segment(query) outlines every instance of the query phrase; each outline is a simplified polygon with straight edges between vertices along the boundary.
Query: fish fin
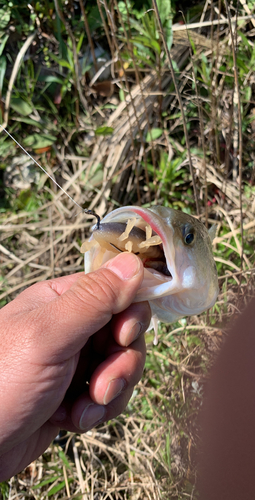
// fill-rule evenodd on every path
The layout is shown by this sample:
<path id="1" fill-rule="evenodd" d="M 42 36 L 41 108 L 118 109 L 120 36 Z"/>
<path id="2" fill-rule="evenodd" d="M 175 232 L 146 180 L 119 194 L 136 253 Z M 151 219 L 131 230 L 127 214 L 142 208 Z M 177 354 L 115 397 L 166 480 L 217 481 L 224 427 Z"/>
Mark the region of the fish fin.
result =
<path id="1" fill-rule="evenodd" d="M 217 225 L 215 224 L 213 224 L 209 230 L 208 229 L 208 233 L 211 241 L 212 243 L 216 235 Z"/>
<path id="2" fill-rule="evenodd" d="M 158 344 L 158 327 L 159 321 L 157 317 L 158 316 L 152 316 L 151 319 L 149 326 L 146 332 L 149 332 L 150 330 L 154 330 L 154 335 L 153 344 L 156 345 Z"/>

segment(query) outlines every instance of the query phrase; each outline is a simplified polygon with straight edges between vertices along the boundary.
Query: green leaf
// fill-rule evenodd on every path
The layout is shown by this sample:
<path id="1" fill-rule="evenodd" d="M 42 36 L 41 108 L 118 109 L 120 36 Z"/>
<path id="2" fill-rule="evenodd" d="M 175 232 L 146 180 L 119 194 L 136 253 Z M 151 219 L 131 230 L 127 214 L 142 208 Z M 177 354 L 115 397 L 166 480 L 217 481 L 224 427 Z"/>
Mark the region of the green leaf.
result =
<path id="1" fill-rule="evenodd" d="M 9 35 L 5 35 L 1 40 L 0 49 L 0 56 L 1 56 L 4 49 L 6 43 L 9 37 Z"/>
<path id="2" fill-rule="evenodd" d="M 102 22 L 100 13 L 97 5 L 94 5 L 95 6 L 89 8 L 91 9 L 88 16 L 88 22 L 90 30 L 91 33 L 95 32 L 97 29 L 102 27 Z M 105 11 L 103 9 L 103 14 L 106 19 L 107 17 Z M 92 5 L 97 2 L 91 2 L 90 5 Z M 89 2 L 86 4 L 89 5 Z"/>
<path id="3" fill-rule="evenodd" d="M 51 477 L 42 481 L 39 483 L 31 487 L 32 490 L 37 489 L 42 488 L 42 487 L 55 481 L 58 479 L 58 476 L 55 476 Z"/>
<path id="4" fill-rule="evenodd" d="M 73 68 L 72 67 L 67 60 L 58 58 L 55 54 L 51 53 L 49 53 L 49 55 L 54 61 L 60 65 L 60 66 L 65 67 L 72 71 Z"/>
<path id="5" fill-rule="evenodd" d="M 65 481 L 62 481 L 62 482 L 52 487 L 48 492 L 48 496 L 51 496 L 55 494 L 65 487 Z M 69 484 L 70 483 L 74 480 L 71 478 L 70 478 L 67 480 Z"/>
<path id="6" fill-rule="evenodd" d="M 12 109 L 16 110 L 15 111 L 23 116 L 26 116 L 32 113 L 33 109 L 32 106 L 22 99 L 23 98 L 17 97 L 12 97 L 10 105 Z"/>
<path id="7" fill-rule="evenodd" d="M 161 20 L 163 27 L 165 22 L 170 16 L 171 14 L 171 0 L 157 0 L 157 4 Z"/>
<path id="8" fill-rule="evenodd" d="M 101 109 L 109 109 L 113 110 L 117 109 L 117 105 L 115 104 L 106 104 L 102 106 L 101 105 Z"/>
<path id="9" fill-rule="evenodd" d="M 250 52 L 251 48 L 250 44 L 248 40 L 243 33 L 239 30 L 237 31 L 238 35 L 239 36 L 240 36 L 244 44 L 249 50 Z"/>
<path id="10" fill-rule="evenodd" d="M 114 129 L 114 128 L 106 126 L 100 126 L 102 127 L 98 127 L 95 131 L 95 134 L 97 135 L 108 136 L 106 135 L 111 135 L 113 133 Z"/>
<path id="11" fill-rule="evenodd" d="M 84 37 L 85 33 L 83 31 L 82 33 L 79 40 L 76 48 L 77 54 L 79 54 L 79 52 L 80 52 Z"/>
<path id="12" fill-rule="evenodd" d="M 45 123 L 41 123 L 28 117 L 15 117 L 15 120 L 18 122 L 25 123 L 41 129 L 44 129 L 45 131 Z"/>
<path id="13" fill-rule="evenodd" d="M 161 51 L 161 49 L 159 43 L 154 39 L 150 39 L 146 37 L 142 36 L 135 36 L 134 38 L 133 36 L 132 43 L 141 48 L 144 46 L 151 48 L 156 51 L 159 55 Z"/>
<path id="14" fill-rule="evenodd" d="M 164 29 L 167 45 L 167 46 L 170 51 L 173 42 L 173 38 L 172 23 L 172 19 L 168 19 L 165 24 Z"/>
<path id="15" fill-rule="evenodd" d="M 118 8 L 121 15 L 121 16 L 126 17 L 127 17 L 128 12 L 127 11 L 127 7 L 124 1 L 119 1 L 118 4 Z"/>
<path id="16" fill-rule="evenodd" d="M 148 38 L 156 38 L 156 29 L 155 24 L 153 20 L 152 21 L 150 17 L 146 12 L 141 19 L 142 23 L 140 21 L 138 22 L 130 18 L 130 23 L 132 27 L 138 31 L 139 35 L 143 35 Z"/>
<path id="17" fill-rule="evenodd" d="M 39 79 L 41 80 L 39 81 L 43 81 L 49 83 L 58 83 L 62 85 L 64 83 L 64 79 L 61 78 L 53 75 L 48 75 Z"/>
<path id="18" fill-rule="evenodd" d="M 24 139 L 23 144 L 27 147 L 31 147 L 34 149 L 39 149 L 44 148 L 48 146 L 50 146 L 56 141 L 56 137 L 45 134 L 41 134 L 35 133 L 33 134 L 28 136 Z"/>
<path id="19" fill-rule="evenodd" d="M 148 132 L 146 136 L 146 142 L 150 142 L 157 139 L 162 135 L 163 131 L 163 129 L 157 128 L 152 128 L 151 131 Z"/>
<path id="20" fill-rule="evenodd" d="M 70 468 L 71 466 L 65 454 L 61 449 L 58 454 L 60 458 L 66 467 L 66 468 Z"/>
<path id="21" fill-rule="evenodd" d="M 73 51 L 67 44 L 67 57 L 69 65 L 70 65 L 70 69 L 74 69 L 74 56 Z M 71 41 L 70 42 L 71 44 Z"/>
<path id="22" fill-rule="evenodd" d="M 251 99 L 252 91 L 250 85 L 248 88 L 247 86 L 244 90 L 244 96 L 245 102 L 249 103 Z"/>
<path id="23" fill-rule="evenodd" d="M 246 74 L 248 74 L 249 70 L 249 68 L 246 64 L 244 60 L 239 56 L 238 55 L 236 59 L 237 61 L 237 65 L 239 69 L 243 69 Z"/>
<path id="24" fill-rule="evenodd" d="M 147 65 L 151 65 L 155 67 L 155 50 L 154 52 L 147 47 L 146 48 L 145 44 L 135 41 L 132 40 L 133 45 L 138 48 L 137 57 L 142 59 Z"/>
<path id="25" fill-rule="evenodd" d="M 0 485 L 0 491 L 2 495 L 2 499 L 5 500 L 9 497 L 9 486 L 7 481 L 5 482 L 1 482 Z"/>
<path id="26" fill-rule="evenodd" d="M 5 7 L 3 10 L 1 7 L 0 12 L 0 30 L 4 30 L 8 24 L 10 20 L 11 14 L 10 9 L 9 9 Z"/>

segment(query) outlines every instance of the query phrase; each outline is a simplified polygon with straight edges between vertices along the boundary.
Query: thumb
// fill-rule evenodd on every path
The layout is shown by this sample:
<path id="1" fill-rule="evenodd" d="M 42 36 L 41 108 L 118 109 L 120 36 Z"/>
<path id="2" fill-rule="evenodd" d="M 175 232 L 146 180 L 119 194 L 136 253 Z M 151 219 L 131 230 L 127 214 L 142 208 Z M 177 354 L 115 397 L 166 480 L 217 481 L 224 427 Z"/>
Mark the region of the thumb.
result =
<path id="1" fill-rule="evenodd" d="M 37 340 L 37 347 L 40 353 L 40 361 L 44 354 L 49 364 L 50 358 L 57 362 L 64 361 L 79 352 L 86 343 L 90 336 L 106 325 L 111 319 L 113 315 L 125 310 L 133 301 L 143 279 L 143 265 L 140 259 L 131 253 L 122 253 L 104 264 L 99 270 L 85 275 L 81 275 L 75 283 L 62 295 L 31 312 L 31 320 L 36 323 L 40 330 L 39 340 Z M 38 342 L 41 344 L 39 349 Z"/>

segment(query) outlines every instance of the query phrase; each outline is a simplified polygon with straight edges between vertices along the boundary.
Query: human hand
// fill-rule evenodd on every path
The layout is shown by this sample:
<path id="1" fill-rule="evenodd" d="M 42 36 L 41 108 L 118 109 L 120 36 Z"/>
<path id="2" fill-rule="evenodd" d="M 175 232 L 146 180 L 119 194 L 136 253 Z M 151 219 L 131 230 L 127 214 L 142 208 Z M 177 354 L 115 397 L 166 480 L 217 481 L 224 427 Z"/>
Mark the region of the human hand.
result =
<path id="1" fill-rule="evenodd" d="M 254 367 L 255 339 L 255 297 L 241 314 L 228 328 L 228 334 L 209 374 L 204 396 L 204 401 L 199 423 L 200 431 L 200 442 L 198 476 L 198 488 L 199 498 L 209 500 L 250 500 L 254 498 L 255 442 L 254 424 L 255 420 L 255 371 Z"/>
<path id="2" fill-rule="evenodd" d="M 131 304 L 143 279 L 143 264 L 134 254 L 121 254 L 106 263 L 97 271 L 86 275 L 78 274 L 38 283 L 27 289 L 0 311 L 1 330 L 0 391 L 0 481 L 7 479 L 21 470 L 42 453 L 58 433 L 60 428 L 76 432 L 85 432 L 100 422 L 109 420 L 123 411 L 132 394 L 133 388 L 141 377 L 145 359 L 145 342 L 142 333 L 148 328 L 150 317 L 149 303 Z"/>

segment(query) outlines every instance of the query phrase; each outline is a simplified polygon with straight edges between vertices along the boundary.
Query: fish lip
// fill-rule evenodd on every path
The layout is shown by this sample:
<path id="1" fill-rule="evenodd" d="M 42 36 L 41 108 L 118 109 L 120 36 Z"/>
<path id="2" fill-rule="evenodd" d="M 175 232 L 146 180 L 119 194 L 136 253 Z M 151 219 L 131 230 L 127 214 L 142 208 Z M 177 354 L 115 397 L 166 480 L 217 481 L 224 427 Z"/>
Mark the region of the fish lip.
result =
<path id="1" fill-rule="evenodd" d="M 119 208 L 111 212 L 104 217 L 101 222 L 122 221 L 126 220 L 134 214 L 137 215 L 151 226 L 153 231 L 161 237 L 164 254 L 166 259 L 166 264 L 171 276 L 161 275 L 159 280 L 159 284 L 152 286 L 146 286 L 146 279 L 142 284 L 136 295 L 135 302 L 139 302 L 145 300 L 154 300 L 177 292 L 181 290 L 182 286 L 178 276 L 175 264 L 175 251 L 173 243 L 173 229 L 171 225 L 164 222 L 165 227 L 162 227 L 163 219 L 155 213 L 148 209 L 136 206 L 128 206 Z M 148 271 L 156 278 L 158 273 L 152 271 Z M 94 225 L 93 229 L 97 227 Z"/>
<path id="2" fill-rule="evenodd" d="M 171 274 L 172 278 L 164 276 L 157 282 L 145 266 L 144 277 L 147 273 L 147 283 L 144 279 L 133 302 L 149 301 L 153 316 L 166 323 L 171 323 L 182 317 L 200 313 L 208 309 L 214 304 L 218 294 L 217 277 L 217 269 L 211 267 L 212 252 L 209 245 L 205 246 L 208 252 L 208 266 L 206 261 L 206 271 L 203 278 L 194 285 L 183 272 L 187 269 L 185 256 L 182 252 L 184 248 L 178 231 L 179 227 L 175 220 L 174 215 L 171 211 L 161 210 L 162 207 L 143 208 L 135 206 L 128 206 L 119 208 L 111 212 L 102 219 L 102 223 L 107 222 L 118 222 L 127 223 L 128 219 L 137 218 L 136 226 L 144 230 L 147 222 L 153 230 L 161 239 L 167 266 Z M 106 261 L 113 257 L 117 254 L 108 250 L 108 254 L 101 251 L 99 242 L 95 241 L 97 236 L 92 234 L 84 256 L 85 264 L 85 274 L 97 269 Z M 201 237 L 206 239 L 206 229 L 203 230 Z M 192 261 L 192 253 L 187 262 Z M 97 228 L 96 224 L 92 230 Z M 110 241 L 112 240 L 110 231 Z M 161 257 L 159 260 L 164 261 Z"/>

